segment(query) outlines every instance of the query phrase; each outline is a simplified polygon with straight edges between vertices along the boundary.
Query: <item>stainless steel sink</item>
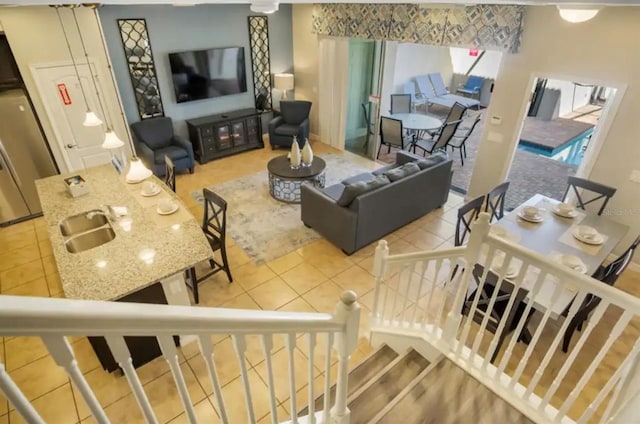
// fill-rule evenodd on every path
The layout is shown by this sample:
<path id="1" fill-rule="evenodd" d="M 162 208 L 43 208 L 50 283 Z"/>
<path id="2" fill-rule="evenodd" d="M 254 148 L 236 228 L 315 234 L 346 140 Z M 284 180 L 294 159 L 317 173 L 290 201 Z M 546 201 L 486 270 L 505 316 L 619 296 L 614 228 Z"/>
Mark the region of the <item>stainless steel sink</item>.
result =
<path id="1" fill-rule="evenodd" d="M 60 223 L 60 229 L 63 236 L 70 236 L 101 227 L 109 223 L 108 222 L 107 218 L 103 215 L 101 210 L 93 210 L 67 218 Z M 91 215 L 91 219 L 87 217 Z"/>
<path id="2" fill-rule="evenodd" d="M 116 235 L 111 227 L 104 227 L 96 230 L 87 232 L 71 238 L 65 242 L 66 249 L 71 253 L 79 253 L 96 247 L 106 243 L 114 239 Z"/>

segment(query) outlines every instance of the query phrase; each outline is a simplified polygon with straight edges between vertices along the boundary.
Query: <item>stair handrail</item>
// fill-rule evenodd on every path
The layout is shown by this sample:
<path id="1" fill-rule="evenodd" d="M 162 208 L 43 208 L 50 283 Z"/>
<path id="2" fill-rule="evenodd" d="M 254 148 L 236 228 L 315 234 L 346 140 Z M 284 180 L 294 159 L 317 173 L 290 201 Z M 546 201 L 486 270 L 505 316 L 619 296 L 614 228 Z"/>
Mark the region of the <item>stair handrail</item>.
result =
<path id="1" fill-rule="evenodd" d="M 349 424 L 351 415 L 347 405 L 349 357 L 357 349 L 360 312 L 360 306 L 354 291 L 344 291 L 332 314 L 319 313 L 253 310 L 64 299 L 58 299 L 0 295 L 0 336 L 37 336 L 41 338 L 55 362 L 64 369 L 78 390 L 97 423 L 109 423 L 109 419 L 79 367 L 67 336 L 87 336 L 104 337 L 111 352 L 128 380 L 131 390 L 146 421 L 152 423 L 158 422 L 134 367 L 124 336 L 155 336 L 172 374 L 187 416 L 190 422 L 198 422 L 178 360 L 178 353 L 172 336 L 196 337 L 210 377 L 221 422 L 229 423 L 214 360 L 214 347 L 210 335 L 230 333 L 240 366 L 240 374 L 244 388 L 248 418 L 253 424 L 256 420 L 246 365 L 246 336 L 256 334 L 261 338 L 268 371 L 268 382 L 272 420 L 277 422 L 277 400 L 275 396 L 275 382 L 271 359 L 274 335 L 283 334 L 289 361 L 290 411 L 292 424 L 298 422 L 295 379 L 293 369 L 296 334 L 306 334 L 309 350 L 308 366 L 309 414 L 305 419 L 310 423 L 328 423 Z M 4 364 L 0 364 L 0 390 L 26 422 L 37 424 L 45 422 L 5 369 Z M 322 411 L 315 412 L 314 375 L 314 354 L 317 337 L 325 334 L 327 339 L 324 369 L 324 406 Z M 335 351 L 338 361 L 335 404 L 330 404 L 330 373 L 332 351 Z"/>

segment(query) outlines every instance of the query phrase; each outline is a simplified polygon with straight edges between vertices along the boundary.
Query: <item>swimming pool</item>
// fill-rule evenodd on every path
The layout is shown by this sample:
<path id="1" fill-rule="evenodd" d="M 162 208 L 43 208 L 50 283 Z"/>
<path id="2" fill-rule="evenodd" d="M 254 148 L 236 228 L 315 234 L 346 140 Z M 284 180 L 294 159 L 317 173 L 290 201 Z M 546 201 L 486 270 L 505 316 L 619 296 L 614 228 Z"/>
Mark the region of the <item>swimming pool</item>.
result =
<path id="1" fill-rule="evenodd" d="M 592 135 L 594 128 L 592 127 L 581 134 L 555 149 L 546 148 L 538 144 L 532 143 L 521 139 L 519 142 L 518 149 L 543 156 L 566 163 L 573 166 L 579 166 L 584 156 L 584 152 Z"/>

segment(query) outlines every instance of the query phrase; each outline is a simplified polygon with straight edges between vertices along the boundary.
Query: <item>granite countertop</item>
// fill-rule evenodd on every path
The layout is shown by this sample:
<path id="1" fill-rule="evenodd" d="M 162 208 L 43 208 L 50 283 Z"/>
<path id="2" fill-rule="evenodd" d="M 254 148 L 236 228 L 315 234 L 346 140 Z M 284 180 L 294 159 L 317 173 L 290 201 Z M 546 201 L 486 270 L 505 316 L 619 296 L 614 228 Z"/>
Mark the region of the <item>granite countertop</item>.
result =
<path id="1" fill-rule="evenodd" d="M 148 178 L 161 186 L 161 193 L 152 197 L 144 197 L 140 193 L 143 184 L 128 184 L 109 164 L 38 180 L 36 184 L 65 296 L 69 298 L 95 300 L 114 300 L 141 289 L 169 276 L 189 268 L 195 264 L 213 257 L 213 253 L 198 223 L 178 197 L 155 176 Z M 111 226 L 116 235 L 114 239 L 100 246 L 78 253 L 68 253 L 64 242 L 73 236 L 63 237 L 59 225 L 63 219 L 99 208 L 103 205 L 128 207 L 128 214 L 111 222 Z M 67 190 L 63 179 L 73 175 L 79 175 L 87 182 L 89 193 L 74 199 Z M 159 215 L 156 211 L 157 203 L 164 198 L 172 198 L 179 206 L 179 210 L 171 215 Z"/>

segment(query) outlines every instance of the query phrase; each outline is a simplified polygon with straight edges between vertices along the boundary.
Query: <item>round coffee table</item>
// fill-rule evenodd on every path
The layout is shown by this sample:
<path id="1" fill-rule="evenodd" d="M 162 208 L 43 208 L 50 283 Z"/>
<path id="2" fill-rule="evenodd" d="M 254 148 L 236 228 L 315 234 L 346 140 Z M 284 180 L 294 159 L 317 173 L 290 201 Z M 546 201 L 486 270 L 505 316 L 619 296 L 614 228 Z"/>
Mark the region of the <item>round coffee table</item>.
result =
<path id="1" fill-rule="evenodd" d="M 269 191 L 271 196 L 277 200 L 289 203 L 300 203 L 300 188 L 303 183 L 312 184 L 316 187 L 320 188 L 324 188 L 325 184 L 325 173 L 326 163 L 321 157 L 314 157 L 312 164 L 309 166 L 301 166 L 297 169 L 291 168 L 289 159 L 285 156 L 279 156 L 269 161 L 267 166 L 269 177 Z"/>

